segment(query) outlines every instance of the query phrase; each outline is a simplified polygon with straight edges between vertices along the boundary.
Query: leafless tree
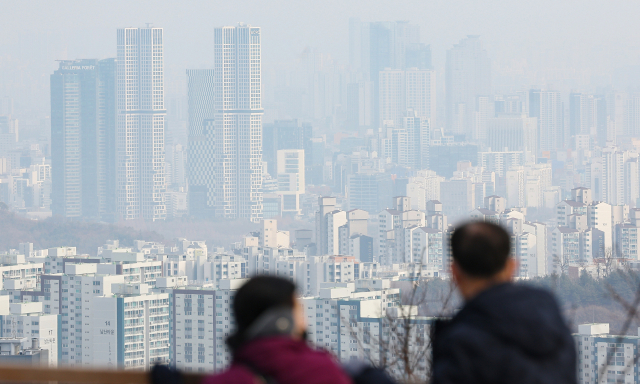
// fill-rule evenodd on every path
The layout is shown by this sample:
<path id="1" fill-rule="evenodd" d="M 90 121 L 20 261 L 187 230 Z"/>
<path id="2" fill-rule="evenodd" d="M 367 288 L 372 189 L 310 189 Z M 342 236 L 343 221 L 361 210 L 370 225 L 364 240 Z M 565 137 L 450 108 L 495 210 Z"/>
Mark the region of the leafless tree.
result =
<path id="1" fill-rule="evenodd" d="M 349 324 L 350 335 L 356 339 L 360 350 L 364 351 L 364 357 L 372 365 L 383 368 L 395 379 L 399 382 L 408 384 L 429 381 L 431 373 L 431 326 L 434 319 L 419 315 L 425 313 L 429 301 L 436 301 L 440 303 L 439 313 L 444 314 L 452 305 L 454 289 L 451 282 L 446 289 L 431 293 L 429 279 L 423 276 L 423 265 L 419 262 L 413 270 L 408 291 L 404 294 L 395 307 L 381 314 L 380 321 L 380 328 L 377 335 L 372 333 L 369 329 L 358 329 L 358 324 L 352 319 L 340 319 L 345 324 Z M 429 300 L 429 296 L 435 294 L 436 298 Z"/>
<path id="2" fill-rule="evenodd" d="M 594 260 L 596 265 L 597 275 L 599 277 L 606 277 L 610 275 L 612 271 L 614 266 L 615 253 L 613 247 L 606 247 L 601 253 L 602 257 Z"/>
<path id="3" fill-rule="evenodd" d="M 555 266 L 553 274 L 556 278 L 558 275 L 558 271 L 560 276 L 565 275 L 569 272 L 568 271 L 570 265 L 570 261 L 568 255 L 564 254 L 560 256 L 556 254 L 552 255 L 554 266 Z"/>

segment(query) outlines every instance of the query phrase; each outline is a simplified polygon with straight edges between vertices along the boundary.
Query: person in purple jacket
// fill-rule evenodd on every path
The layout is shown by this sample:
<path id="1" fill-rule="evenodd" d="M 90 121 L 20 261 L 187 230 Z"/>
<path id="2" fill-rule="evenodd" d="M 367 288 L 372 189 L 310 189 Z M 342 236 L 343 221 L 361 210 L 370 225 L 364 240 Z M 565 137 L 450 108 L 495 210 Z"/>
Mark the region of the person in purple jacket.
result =
<path id="1" fill-rule="evenodd" d="M 202 384 L 223 384 L 227 383 L 242 384 L 270 383 L 285 384 L 351 384 L 351 380 L 329 353 L 311 348 L 306 341 L 306 324 L 303 306 L 296 296 L 296 288 L 294 284 L 284 279 L 266 276 L 258 276 L 251 279 L 238 290 L 233 301 L 233 309 L 237 330 L 227 341 L 233 352 L 232 364 L 228 370 L 220 374 L 207 377 Z"/>

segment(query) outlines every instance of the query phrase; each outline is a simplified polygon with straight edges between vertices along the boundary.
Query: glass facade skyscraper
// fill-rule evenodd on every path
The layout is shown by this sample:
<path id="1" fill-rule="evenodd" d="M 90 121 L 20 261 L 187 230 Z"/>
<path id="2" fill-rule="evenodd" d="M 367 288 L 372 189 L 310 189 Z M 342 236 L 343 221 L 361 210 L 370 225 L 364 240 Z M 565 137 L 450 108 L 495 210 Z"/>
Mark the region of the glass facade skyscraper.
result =
<path id="1" fill-rule="evenodd" d="M 67 217 L 99 218 L 107 221 L 112 218 L 115 208 L 114 192 L 115 180 L 115 59 L 89 60 L 69 60 L 61 61 L 58 69 L 51 76 L 51 128 L 52 180 L 52 214 Z"/>

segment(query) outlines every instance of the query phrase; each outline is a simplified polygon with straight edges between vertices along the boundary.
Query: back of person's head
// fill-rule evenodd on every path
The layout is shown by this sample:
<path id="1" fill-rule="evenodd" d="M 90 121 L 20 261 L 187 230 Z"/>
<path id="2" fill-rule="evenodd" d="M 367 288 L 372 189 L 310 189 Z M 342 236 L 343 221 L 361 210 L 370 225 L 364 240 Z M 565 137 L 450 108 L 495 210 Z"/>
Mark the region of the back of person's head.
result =
<path id="1" fill-rule="evenodd" d="M 480 278 L 488 278 L 493 276 L 504 269 L 510 254 L 510 235 L 501 227 L 494 224 L 483 222 L 470 222 L 456 229 L 453 234 L 450 241 L 453 259 L 462 271 L 470 276 Z"/>
<path id="2" fill-rule="evenodd" d="M 289 281 L 281 278 L 269 276 L 257 276 L 252 278 L 239 289 L 236 293 L 233 300 L 233 312 L 236 324 L 236 331 L 234 335 L 229 338 L 228 342 L 234 349 L 245 341 L 245 335 L 247 331 L 256 320 L 263 314 L 272 309 L 293 309 L 294 305 L 296 286 Z"/>

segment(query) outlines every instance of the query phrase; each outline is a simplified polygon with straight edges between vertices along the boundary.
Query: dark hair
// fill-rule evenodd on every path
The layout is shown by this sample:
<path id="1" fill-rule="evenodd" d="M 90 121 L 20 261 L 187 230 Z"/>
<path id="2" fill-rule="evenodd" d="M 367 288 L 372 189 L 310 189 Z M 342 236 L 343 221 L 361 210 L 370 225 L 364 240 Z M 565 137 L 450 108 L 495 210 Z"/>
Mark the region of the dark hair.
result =
<path id="1" fill-rule="evenodd" d="M 461 226 L 454 231 L 450 241 L 452 254 L 453 258 L 461 269 L 466 273 L 472 276 L 485 278 L 493 276 L 504 268 L 510 253 L 510 235 L 501 227 L 494 224 L 483 222 L 471 222 Z"/>
<path id="2" fill-rule="evenodd" d="M 244 334 L 247 330 L 258 317 L 269 309 L 280 307 L 293 308 L 296 286 L 291 282 L 282 278 L 269 276 L 257 276 L 252 278 L 238 289 L 233 300 L 233 309 L 236 325 L 236 332 L 227 341 L 230 346 L 234 349 L 244 342 Z"/>

